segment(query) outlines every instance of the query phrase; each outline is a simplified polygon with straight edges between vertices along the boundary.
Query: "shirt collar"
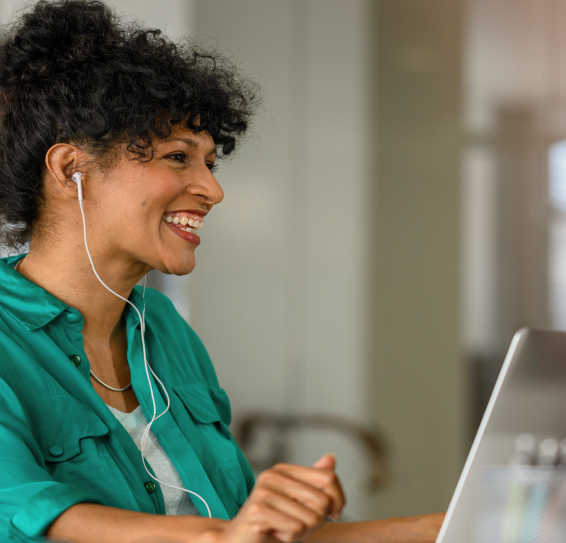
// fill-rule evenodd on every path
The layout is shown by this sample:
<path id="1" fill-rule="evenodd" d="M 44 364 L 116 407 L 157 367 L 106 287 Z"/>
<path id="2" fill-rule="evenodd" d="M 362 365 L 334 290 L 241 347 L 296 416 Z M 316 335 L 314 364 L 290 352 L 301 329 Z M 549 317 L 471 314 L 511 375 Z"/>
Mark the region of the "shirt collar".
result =
<path id="1" fill-rule="evenodd" d="M 54 319 L 69 307 L 69 306 L 41 287 L 14 269 L 18 261 L 25 257 L 28 253 L 23 253 L 15 256 L 0 258 L 0 305 L 19 322 L 29 330 L 35 330 L 43 327 Z M 131 292 L 129 299 L 138 309 L 142 313 L 144 305 L 144 300 L 140 291 L 142 287 L 136 286 Z M 127 314 L 132 312 L 135 319 L 139 320 L 135 311 L 130 305 L 126 304 Z"/>

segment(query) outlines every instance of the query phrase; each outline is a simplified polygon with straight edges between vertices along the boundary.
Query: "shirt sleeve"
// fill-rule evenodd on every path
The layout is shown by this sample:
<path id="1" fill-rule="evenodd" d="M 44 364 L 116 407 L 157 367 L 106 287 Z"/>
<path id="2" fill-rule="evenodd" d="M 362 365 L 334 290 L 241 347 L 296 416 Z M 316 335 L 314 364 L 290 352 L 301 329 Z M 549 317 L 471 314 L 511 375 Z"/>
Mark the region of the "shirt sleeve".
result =
<path id="1" fill-rule="evenodd" d="M 53 521 L 67 509 L 75 504 L 87 502 L 102 504 L 100 500 L 77 486 L 66 483 L 60 483 L 53 480 L 44 468 L 44 462 L 38 446 L 32 435 L 25 413 L 18 398 L 4 381 L 0 379 L 0 464 L 2 468 L 2 475 L 0 479 L 0 540 L 30 541 L 42 539 Z"/>

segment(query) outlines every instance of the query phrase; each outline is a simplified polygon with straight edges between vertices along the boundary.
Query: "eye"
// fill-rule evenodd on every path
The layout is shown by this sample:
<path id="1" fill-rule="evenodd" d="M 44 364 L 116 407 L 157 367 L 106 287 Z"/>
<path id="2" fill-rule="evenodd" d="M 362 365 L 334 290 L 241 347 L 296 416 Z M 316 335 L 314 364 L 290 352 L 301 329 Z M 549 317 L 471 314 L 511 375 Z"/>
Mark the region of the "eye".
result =
<path id="1" fill-rule="evenodd" d="M 211 172 L 215 172 L 217 170 L 218 166 L 218 164 L 208 163 L 206 163 L 208 168 L 210 171 Z"/>
<path id="2" fill-rule="evenodd" d="M 168 155 L 168 157 L 166 158 L 173 160 L 177 162 L 185 162 L 186 155 L 183 153 L 173 153 L 175 154 Z"/>

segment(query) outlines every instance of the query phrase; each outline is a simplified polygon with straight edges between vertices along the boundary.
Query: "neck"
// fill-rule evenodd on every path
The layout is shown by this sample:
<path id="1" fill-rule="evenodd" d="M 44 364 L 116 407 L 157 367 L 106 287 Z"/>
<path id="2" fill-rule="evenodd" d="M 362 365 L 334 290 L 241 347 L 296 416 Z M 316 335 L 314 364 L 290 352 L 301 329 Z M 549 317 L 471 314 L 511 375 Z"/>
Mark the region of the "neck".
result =
<path id="1" fill-rule="evenodd" d="M 111 345 L 121 337 L 125 329 L 121 318 L 126 302 L 108 291 L 95 276 L 83 243 L 68 243 L 53 247 L 40 246 L 32 240 L 28 254 L 21 262 L 18 271 L 68 305 L 80 311 L 84 319 L 83 335 L 92 344 L 98 344 L 102 347 Z M 129 296 L 133 288 L 148 270 L 146 266 L 129 264 L 98 251 L 93 251 L 89 242 L 89 248 L 96 271 L 106 285 L 125 298 Z"/>

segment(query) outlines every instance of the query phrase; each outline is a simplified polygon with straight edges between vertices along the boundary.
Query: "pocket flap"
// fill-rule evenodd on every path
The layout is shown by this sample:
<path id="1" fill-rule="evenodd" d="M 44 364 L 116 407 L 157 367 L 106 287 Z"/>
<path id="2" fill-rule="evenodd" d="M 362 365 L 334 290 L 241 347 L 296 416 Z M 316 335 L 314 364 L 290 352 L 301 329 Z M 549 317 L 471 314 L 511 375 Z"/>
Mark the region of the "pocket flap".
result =
<path id="1" fill-rule="evenodd" d="M 63 462 L 80 453 L 80 439 L 87 437 L 93 437 L 105 435 L 109 430 L 105 424 L 94 412 L 89 406 L 82 403 L 69 395 L 62 395 L 51 396 L 22 401 L 33 434 L 46 462 Z"/>
<path id="2" fill-rule="evenodd" d="M 228 426 L 231 421 L 231 414 L 230 405 L 227 394 L 222 388 L 216 387 L 212 387 L 202 381 L 197 383 L 187 384 L 173 387 L 173 390 L 181 400 L 189 412 L 191 416 L 196 422 L 207 423 L 222 422 Z"/>

